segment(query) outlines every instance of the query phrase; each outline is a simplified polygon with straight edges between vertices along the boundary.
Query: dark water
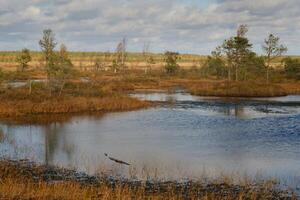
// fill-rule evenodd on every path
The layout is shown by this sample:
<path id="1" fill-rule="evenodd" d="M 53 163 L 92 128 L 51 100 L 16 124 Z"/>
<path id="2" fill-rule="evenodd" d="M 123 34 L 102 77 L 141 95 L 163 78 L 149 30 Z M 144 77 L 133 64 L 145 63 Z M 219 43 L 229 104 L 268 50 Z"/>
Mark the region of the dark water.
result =
<path id="1" fill-rule="evenodd" d="M 155 93 L 157 94 L 134 94 L 135 97 L 160 102 L 158 106 L 150 109 L 128 112 L 107 114 L 97 117 L 89 116 L 73 117 L 65 122 L 42 125 L 17 125 L 2 123 L 1 126 L 4 133 L 0 147 L 0 152 L 2 156 L 14 158 L 28 158 L 39 162 L 75 168 L 93 173 L 100 170 L 112 169 L 119 173 L 132 173 L 144 176 L 149 174 L 155 176 L 158 172 L 159 176 L 174 178 L 208 176 L 217 176 L 221 174 L 271 177 L 279 179 L 283 184 L 287 184 L 295 188 L 300 187 L 300 96 L 292 96 L 276 98 L 252 99 L 228 99 L 195 97 L 185 93 L 173 94 Z M 105 157 L 104 153 L 125 161 L 131 163 L 131 170 L 127 170 L 126 166 L 119 166 Z"/>

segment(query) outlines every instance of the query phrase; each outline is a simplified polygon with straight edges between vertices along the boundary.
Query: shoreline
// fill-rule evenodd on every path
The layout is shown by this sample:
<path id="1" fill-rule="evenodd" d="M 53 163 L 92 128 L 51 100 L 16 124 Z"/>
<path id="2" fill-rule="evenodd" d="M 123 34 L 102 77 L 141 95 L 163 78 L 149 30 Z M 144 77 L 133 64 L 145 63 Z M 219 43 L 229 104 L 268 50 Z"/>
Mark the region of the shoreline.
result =
<path id="1" fill-rule="evenodd" d="M 143 101 L 129 96 L 128 93 L 132 92 L 159 93 L 174 93 L 177 89 L 186 91 L 192 95 L 205 97 L 220 98 L 255 98 L 278 97 L 286 96 L 294 94 L 298 94 L 297 89 L 298 83 L 294 83 L 290 90 L 287 90 L 288 85 L 274 84 L 268 84 L 253 82 L 233 82 L 219 81 L 197 80 L 178 79 L 170 80 L 160 80 L 154 79 L 150 81 L 147 79 L 140 82 L 140 79 L 124 80 L 100 82 L 95 85 L 88 83 L 69 83 L 62 96 L 49 95 L 47 89 L 43 85 L 39 85 L 33 90 L 32 94 L 28 94 L 28 88 L 24 87 L 5 90 L 0 93 L 0 118 L 5 119 L 18 118 L 42 115 L 48 115 L 52 114 L 59 115 L 75 115 L 85 113 L 102 113 L 124 111 L 130 111 L 149 107 L 153 106 L 153 102 Z"/>
<path id="2" fill-rule="evenodd" d="M 0 198 L 15 198 L 19 199 L 26 198 L 38 199 L 40 198 L 53 199 L 57 198 L 61 199 L 76 198 L 82 198 L 82 193 L 87 197 L 92 198 L 100 194 L 108 194 L 106 199 L 115 199 L 119 194 L 122 199 L 126 197 L 135 197 L 135 199 L 157 198 L 160 199 L 168 198 L 185 199 L 233 199 L 242 198 L 246 199 L 256 197 L 259 199 L 296 199 L 292 191 L 279 189 L 274 181 L 253 182 L 241 184 L 236 184 L 221 180 L 217 182 L 197 181 L 188 180 L 184 181 L 176 181 L 142 180 L 119 178 L 111 176 L 97 175 L 92 176 L 85 173 L 74 170 L 60 168 L 53 166 L 40 165 L 28 160 L 16 160 L 0 159 Z M 28 185 L 25 188 L 24 184 Z"/>
<path id="3" fill-rule="evenodd" d="M 56 96 L 47 94 L 46 90 L 39 89 L 32 94 L 28 94 L 25 88 L 22 88 L 4 92 L 0 96 L 0 119 L 14 119 L 28 117 L 33 117 L 47 115 L 74 115 L 86 113 L 92 113 L 97 114 L 102 113 L 113 112 L 130 111 L 149 107 L 153 104 L 148 101 L 142 101 L 120 93 L 106 93 L 102 94 L 101 88 L 93 89 L 81 89 L 79 92 L 72 88 L 68 93 L 61 96 L 56 95 Z"/>

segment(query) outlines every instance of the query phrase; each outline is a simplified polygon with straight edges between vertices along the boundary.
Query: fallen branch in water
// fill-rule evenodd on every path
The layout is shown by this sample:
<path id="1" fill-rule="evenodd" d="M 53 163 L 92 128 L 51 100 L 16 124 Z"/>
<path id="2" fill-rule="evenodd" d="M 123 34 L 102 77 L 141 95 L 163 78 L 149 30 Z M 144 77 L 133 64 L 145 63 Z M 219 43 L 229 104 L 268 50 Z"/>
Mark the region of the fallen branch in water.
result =
<path id="1" fill-rule="evenodd" d="M 130 164 L 124 161 L 116 159 L 112 157 L 108 156 L 108 154 L 107 153 L 103 154 L 111 160 L 117 163 L 127 165 L 129 166 Z"/>

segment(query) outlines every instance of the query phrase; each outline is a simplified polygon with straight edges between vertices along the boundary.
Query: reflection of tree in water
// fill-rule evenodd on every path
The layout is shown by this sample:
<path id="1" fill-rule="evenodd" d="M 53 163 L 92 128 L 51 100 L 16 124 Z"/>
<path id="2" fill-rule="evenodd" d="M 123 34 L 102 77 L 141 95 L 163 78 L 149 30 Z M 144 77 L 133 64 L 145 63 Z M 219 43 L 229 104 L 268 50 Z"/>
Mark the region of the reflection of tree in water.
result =
<path id="1" fill-rule="evenodd" d="M 234 116 L 238 118 L 242 118 L 247 116 L 246 111 L 245 113 L 245 109 L 243 105 L 239 105 L 237 104 L 233 106 L 224 106 L 222 107 L 223 111 L 224 114 L 228 116 Z"/>
<path id="2" fill-rule="evenodd" d="M 74 144 L 72 144 L 68 143 L 66 132 L 64 129 L 65 128 L 63 123 L 51 123 L 53 124 L 45 125 L 44 127 L 45 133 L 44 131 L 45 145 L 45 163 L 46 165 L 51 164 L 53 164 L 54 160 L 55 153 L 60 150 L 66 155 L 68 160 L 70 160 L 73 152 L 74 152 Z"/>
<path id="3" fill-rule="evenodd" d="M 176 102 L 176 98 L 175 97 L 171 95 L 167 95 L 166 98 L 166 102 L 171 103 L 172 103 L 172 104 Z"/>
<path id="4" fill-rule="evenodd" d="M 268 114 L 272 112 L 271 111 L 268 104 L 266 104 L 262 106 L 257 106 L 255 109 L 256 111 Z"/>
<path id="5" fill-rule="evenodd" d="M 176 100 L 177 100 L 174 96 L 170 95 L 167 95 L 165 100 L 167 104 L 170 108 L 176 107 L 176 106 L 175 103 L 176 105 Z"/>
<path id="6" fill-rule="evenodd" d="M 5 136 L 3 131 L 1 127 L 0 128 L 0 143 L 3 143 L 5 139 Z"/>

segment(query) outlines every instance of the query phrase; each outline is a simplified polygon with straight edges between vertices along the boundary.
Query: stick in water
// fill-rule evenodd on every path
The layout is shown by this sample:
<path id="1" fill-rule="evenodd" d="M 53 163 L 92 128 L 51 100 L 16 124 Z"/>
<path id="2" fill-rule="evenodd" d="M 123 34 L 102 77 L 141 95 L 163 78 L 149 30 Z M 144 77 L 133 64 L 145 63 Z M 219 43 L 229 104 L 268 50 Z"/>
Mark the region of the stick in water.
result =
<path id="1" fill-rule="evenodd" d="M 103 154 L 111 160 L 117 163 L 127 165 L 129 166 L 130 164 L 124 161 L 116 159 L 112 157 L 108 156 L 108 154 L 107 153 Z"/>

